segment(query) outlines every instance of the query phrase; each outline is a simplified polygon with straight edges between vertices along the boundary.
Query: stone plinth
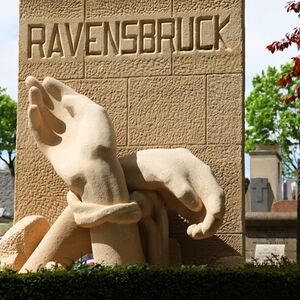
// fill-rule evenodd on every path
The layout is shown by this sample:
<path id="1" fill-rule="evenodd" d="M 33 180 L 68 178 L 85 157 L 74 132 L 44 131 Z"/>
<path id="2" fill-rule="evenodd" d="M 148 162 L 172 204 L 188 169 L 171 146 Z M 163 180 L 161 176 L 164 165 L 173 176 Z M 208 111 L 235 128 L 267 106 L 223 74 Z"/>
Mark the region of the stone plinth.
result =
<path id="1" fill-rule="evenodd" d="M 296 259 L 296 247 L 297 225 L 297 216 L 296 212 L 288 213 L 276 212 L 246 212 L 245 224 L 246 232 L 245 231 L 246 239 L 246 260 L 251 262 L 251 258 L 255 257 L 255 249 L 256 245 L 265 244 L 285 244 L 285 254 L 290 260 L 295 261 Z"/>
<path id="2" fill-rule="evenodd" d="M 250 178 L 267 178 L 270 184 L 273 195 L 274 200 L 282 200 L 281 183 L 281 154 L 280 147 L 277 145 L 260 146 L 262 145 L 256 147 L 255 151 L 249 153 L 250 155 Z"/>
<path id="3" fill-rule="evenodd" d="M 181 244 L 184 263 L 207 263 L 214 259 L 243 255 L 242 213 L 243 205 L 243 125 L 244 39 L 243 0 L 212 1 L 168 0 L 143 1 L 129 0 L 120 1 L 86 0 L 47 1 L 43 0 L 20 0 L 20 48 L 19 91 L 15 213 L 16 221 L 27 215 L 43 215 L 53 223 L 66 205 L 66 187 L 37 148 L 27 128 L 27 92 L 24 81 L 29 74 L 41 79 L 48 75 L 64 82 L 106 108 L 116 129 L 119 156 L 142 149 L 162 147 L 167 148 L 186 147 L 213 169 L 219 183 L 225 189 L 226 211 L 224 224 L 213 239 L 194 241 L 183 235 L 185 225 L 178 216 L 172 220 L 170 231 Z"/>

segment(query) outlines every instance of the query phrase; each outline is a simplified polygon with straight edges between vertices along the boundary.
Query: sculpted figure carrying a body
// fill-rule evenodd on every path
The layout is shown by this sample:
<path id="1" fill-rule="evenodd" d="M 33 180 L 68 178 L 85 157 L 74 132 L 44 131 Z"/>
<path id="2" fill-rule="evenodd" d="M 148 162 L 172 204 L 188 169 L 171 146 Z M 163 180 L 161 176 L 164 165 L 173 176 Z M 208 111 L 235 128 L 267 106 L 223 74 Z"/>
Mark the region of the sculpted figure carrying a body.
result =
<path id="1" fill-rule="evenodd" d="M 209 168 L 186 149 L 154 149 L 138 151 L 136 154 L 117 159 L 115 135 L 112 124 L 104 108 L 53 78 L 47 78 L 41 83 L 33 77 L 28 77 L 26 83 L 29 89 L 29 98 L 30 102 L 28 111 L 29 125 L 39 148 L 51 163 L 57 173 L 70 187 L 67 197 L 68 205 L 53 225 L 42 234 L 35 246 L 28 247 L 24 245 L 20 249 L 20 239 L 24 238 L 27 225 L 32 225 L 37 217 L 27 217 L 14 226 L 2 239 L 0 245 L 0 260 L 5 263 L 22 272 L 29 270 L 35 271 L 40 265 L 44 266 L 50 261 L 57 261 L 66 265 L 65 256 L 77 260 L 81 255 L 92 251 L 95 262 L 106 264 L 125 264 L 138 263 L 169 264 L 169 254 L 168 213 L 173 210 L 178 214 L 192 214 L 198 221 L 188 227 L 187 233 L 191 238 L 200 239 L 213 235 L 222 223 L 224 211 L 224 199 L 223 192 Z M 20 237 L 17 250 L 16 245 L 16 236 Z"/>

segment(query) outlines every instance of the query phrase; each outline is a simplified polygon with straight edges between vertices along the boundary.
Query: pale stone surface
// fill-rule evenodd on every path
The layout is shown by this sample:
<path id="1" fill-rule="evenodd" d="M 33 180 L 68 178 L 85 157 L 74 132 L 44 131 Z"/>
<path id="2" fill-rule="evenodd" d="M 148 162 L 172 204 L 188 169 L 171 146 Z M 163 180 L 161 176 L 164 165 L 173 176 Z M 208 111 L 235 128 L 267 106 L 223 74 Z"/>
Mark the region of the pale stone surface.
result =
<path id="1" fill-rule="evenodd" d="M 58 175 L 68 184 L 73 195 L 77 194 L 86 206 L 93 205 L 107 207 L 107 214 L 114 213 L 113 209 L 115 205 L 128 207 L 130 200 L 122 168 L 116 156 L 116 143 L 114 130 L 108 115 L 104 109 L 85 96 L 77 93 L 71 88 L 52 78 L 48 77 L 41 83 L 33 77 L 27 77 L 26 83 L 29 89 L 29 97 L 30 103 L 28 111 L 29 125 L 39 148 L 53 166 Z M 93 225 L 90 231 L 92 248 L 95 262 L 104 264 L 129 263 L 144 263 L 144 257 L 136 223 L 141 217 L 141 211 L 137 203 L 132 203 L 124 214 L 127 216 L 128 223 L 120 224 L 111 219 L 100 227 L 91 214 L 90 218 Z M 51 237 L 45 238 L 21 271 L 28 269 L 35 270 L 40 264 L 44 264 L 52 259 L 41 260 L 41 254 L 49 258 L 56 252 L 52 249 L 60 244 L 52 242 L 61 237 L 63 247 L 64 243 L 63 235 L 66 226 L 74 227 L 73 215 L 62 213 L 48 232 Z M 123 243 L 125 236 L 127 243 Z"/>
<path id="2" fill-rule="evenodd" d="M 187 234 L 194 239 L 201 239 L 210 236 L 215 233 L 222 223 L 224 211 L 224 196 L 223 191 L 218 184 L 210 168 L 195 157 L 186 149 L 151 149 L 147 150 L 139 151 L 137 153 L 126 157 L 120 160 L 125 174 L 128 190 L 156 190 L 162 193 L 164 189 L 169 192 L 186 208 L 198 215 L 198 224 L 191 224 L 187 230 Z M 177 206 L 172 201 L 168 201 L 167 206 L 170 210 L 177 210 Z"/>
<path id="3" fill-rule="evenodd" d="M 40 216 L 29 216 L 24 218 L 17 223 L 10 229 L 6 233 L 2 238 L 0 242 L 0 257 L 1 267 L 6 267 L 11 268 L 14 270 L 19 270 L 30 256 L 48 230 L 50 226 L 46 219 Z"/>
<path id="4" fill-rule="evenodd" d="M 126 145 L 127 141 L 127 79 L 103 79 L 101 80 L 66 80 L 62 81 L 82 94 L 86 95 L 96 103 L 104 107 L 110 116 L 117 134 L 117 145 Z M 28 92 L 24 82 L 20 82 L 19 87 L 19 110 L 18 117 L 19 133 L 17 137 L 17 149 L 36 147 L 36 144 L 28 128 L 27 123 Z"/>
<path id="5" fill-rule="evenodd" d="M 106 58 L 102 59 L 92 58 L 86 58 L 85 65 L 87 78 L 115 77 L 131 77 L 139 76 L 137 77 L 160 75 L 171 75 L 171 58 L 160 55 L 157 55 L 152 58 L 141 58 L 129 57 L 121 58 L 117 57 L 112 59 Z"/>
<path id="6" fill-rule="evenodd" d="M 33 19 L 31 18 L 45 20 L 45 18 L 56 19 L 77 19 L 81 16 L 83 16 L 84 11 L 84 0 L 66 0 L 62 1 L 42 0 L 44 1 L 36 0 L 28 0 L 20 2 L 20 18 L 23 19 Z"/>
<path id="7" fill-rule="evenodd" d="M 16 165 L 16 180 L 17 182 L 15 198 L 15 212 L 14 219 L 17 221 L 28 215 L 39 214 L 45 216 L 51 224 L 58 217 L 67 204 L 66 199 L 67 188 L 63 181 L 59 178 L 48 161 L 38 149 L 31 148 L 30 150 L 18 150 L 17 155 L 18 162 Z M 38 199 L 35 201 L 32 199 Z"/>
<path id="8" fill-rule="evenodd" d="M 241 233 L 243 229 L 241 211 L 243 208 L 242 203 L 240 199 L 243 189 L 242 171 L 241 167 L 242 161 L 242 147 L 237 145 L 189 145 L 187 148 L 197 157 L 203 161 L 206 164 L 210 166 L 220 186 L 223 187 L 225 195 L 225 210 L 224 221 L 218 231 L 221 234 L 232 234 Z M 118 147 L 118 154 L 122 162 L 122 157 L 128 154 L 134 155 L 139 150 L 149 148 L 147 147 Z"/>
<path id="9" fill-rule="evenodd" d="M 200 26 L 202 33 L 200 37 L 200 43 L 196 47 L 201 50 L 190 53 L 174 53 L 174 74 L 178 75 L 199 74 L 210 74 L 242 72 L 244 63 L 243 54 L 243 28 L 242 21 L 240 17 L 242 9 L 241 5 L 241 1 L 225 1 L 221 3 L 221 1 L 181 1 L 179 0 L 174 2 L 174 15 L 179 16 L 186 15 L 199 16 L 205 19 Z M 212 49 L 205 51 L 205 46 Z"/>
<path id="10" fill-rule="evenodd" d="M 80 37 L 76 53 L 72 57 L 67 35 L 67 31 L 63 22 L 58 23 L 52 22 L 47 19 L 48 22 L 42 21 L 43 26 L 39 25 L 41 21 L 36 25 L 36 21 L 29 22 L 38 28 L 27 28 L 28 21 L 21 21 L 20 26 L 20 42 L 19 69 L 19 79 L 23 80 L 32 73 L 38 78 L 43 78 L 48 75 L 54 76 L 61 79 L 83 78 L 84 58 L 84 39 Z M 30 33 L 32 36 L 32 40 L 44 41 L 43 45 L 31 45 L 27 38 Z M 70 29 L 71 34 L 77 30 L 78 23 L 70 23 Z M 58 40 L 60 41 L 60 47 L 57 46 Z M 56 31 L 57 29 L 57 35 L 55 35 Z"/>
<path id="11" fill-rule="evenodd" d="M 272 255 L 274 255 L 278 256 L 279 259 L 282 259 L 283 256 L 285 256 L 285 244 L 257 244 L 255 248 L 255 258 L 257 261 L 257 262 L 262 264 L 268 260 L 268 258 L 272 258 Z"/>
<path id="12" fill-rule="evenodd" d="M 32 74 L 39 78 L 51 75 L 61 79 L 78 78 L 83 78 L 83 38 L 79 39 L 79 45 L 75 57 L 70 57 L 70 49 L 67 37 L 67 31 L 65 27 L 65 23 L 70 23 L 70 32 L 73 37 L 73 42 L 77 27 L 77 23 L 84 20 L 84 0 L 51 1 L 30 0 L 28 1 L 20 1 L 20 16 L 19 71 L 19 79 L 24 80 L 28 75 Z M 42 48 L 45 58 L 40 59 L 40 52 L 41 48 L 37 45 L 30 46 L 28 36 L 30 32 L 28 24 L 38 27 L 32 30 L 32 34 L 33 40 L 39 41 L 43 40 L 43 31 L 45 35 L 45 43 Z M 56 34 L 53 30 L 54 24 L 58 24 L 58 33 Z M 54 51 L 58 49 L 63 51 L 63 54 L 58 51 L 49 54 L 49 47 Z M 53 47 L 50 47 L 51 43 L 51 35 L 53 38 Z M 32 58 L 30 58 L 29 51 L 31 47 Z M 57 44 L 60 39 L 61 47 Z M 40 28 L 44 26 L 44 30 Z M 49 56 L 52 58 L 47 58 Z"/>
<path id="13" fill-rule="evenodd" d="M 28 99 L 28 91 L 25 86 L 25 82 L 23 81 L 19 81 L 18 107 L 17 122 L 17 128 L 18 132 L 17 137 L 17 150 L 33 148 L 36 148 L 36 144 L 30 131 L 27 125 L 28 121 L 27 115 Z M 16 163 L 16 166 L 18 166 L 18 163 Z M 18 157 L 15 159 L 18 160 Z"/>
<path id="14" fill-rule="evenodd" d="M 40 150 L 48 159 L 60 177 L 71 187 L 67 195 L 68 206 L 59 216 L 22 268 L 20 272 L 28 270 L 36 271 L 39 266 L 44 266 L 55 258 L 60 264 L 62 254 L 69 254 L 72 259 L 78 258 L 78 253 L 87 253 L 88 249 L 80 242 L 72 246 L 72 241 L 78 240 L 78 236 L 74 236 L 78 227 L 89 228 L 94 261 L 110 265 L 118 263 L 143 263 L 145 253 L 149 262 L 155 264 L 169 262 L 169 230 L 167 209 L 181 213 L 182 209 L 177 210 L 179 205 L 199 216 L 191 222 L 187 229 L 187 234 L 194 239 L 202 239 L 213 235 L 222 223 L 224 211 L 224 194 L 213 175 L 210 168 L 185 149 L 155 149 L 140 151 L 121 160 L 121 165 L 116 158 L 116 146 L 113 128 L 108 116 L 103 108 L 59 81 L 48 77 L 41 83 L 33 77 L 28 77 L 26 81 L 29 89 L 30 104 L 28 110 L 29 126 Z M 136 223 L 140 221 L 140 233 L 144 233 L 143 240 L 144 250 L 141 249 L 140 235 Z M 179 202 L 168 201 L 170 195 Z M 147 192 L 148 191 L 159 191 L 161 195 Z M 129 195 L 127 189 L 131 191 L 140 190 Z M 166 202 L 164 207 L 162 199 Z"/>
<path id="15" fill-rule="evenodd" d="M 219 73 L 223 74 L 228 72 L 233 73 L 237 72 L 241 72 L 243 68 L 243 63 L 241 57 L 241 53 L 237 51 L 235 51 L 228 53 L 204 54 L 199 55 L 197 54 L 178 55 L 174 54 L 174 75 L 207 74 Z"/>
<path id="16" fill-rule="evenodd" d="M 224 221 L 218 232 L 224 234 L 232 234 L 241 233 L 243 228 L 242 225 L 242 218 L 241 213 L 242 207 L 242 203 L 240 199 L 243 190 L 242 171 L 241 167 L 242 161 L 242 147 L 237 145 L 204 145 L 196 146 L 191 145 L 187 147 L 195 156 L 199 158 L 205 163 L 210 166 L 220 186 L 224 188 L 225 198 L 225 210 Z M 118 147 L 118 153 L 122 162 L 122 157 L 127 154 L 133 154 L 139 150 L 147 148 L 145 147 Z"/>
<path id="17" fill-rule="evenodd" d="M 242 170 L 241 168 L 242 160 L 241 156 L 242 152 L 242 146 L 212 145 L 209 146 L 191 146 L 190 149 L 193 153 L 211 167 L 220 185 L 224 187 L 225 199 L 225 210 L 224 221 L 218 232 L 223 234 L 242 233 L 242 219 L 241 212 L 243 208 L 240 198 L 243 191 Z"/>
<path id="18" fill-rule="evenodd" d="M 62 266 L 62 265 L 54 261 L 51 261 L 47 263 L 45 267 L 46 269 L 51 270 L 56 270 L 63 267 Z"/>
<path id="19" fill-rule="evenodd" d="M 205 80 L 204 76 L 197 76 L 193 77 L 155 77 L 139 79 L 129 79 L 129 145 L 161 145 L 193 143 L 200 144 L 205 144 L 205 124 L 206 112 L 205 105 Z M 181 124 L 179 127 L 175 124 Z"/>
<path id="20" fill-rule="evenodd" d="M 80 93 L 84 94 L 91 99 L 96 103 L 104 107 L 108 113 L 111 119 L 116 132 L 117 144 L 119 146 L 127 144 L 127 120 L 128 116 L 127 112 L 128 108 L 127 91 L 128 87 L 126 79 L 108 79 L 110 80 L 102 79 L 103 80 L 97 79 L 99 80 L 86 80 L 66 81 L 64 82 L 73 88 Z"/>
<path id="21" fill-rule="evenodd" d="M 208 76 L 207 100 L 208 106 L 208 119 L 207 128 L 208 144 L 242 144 L 243 136 L 243 125 L 241 121 L 243 114 L 243 87 L 239 84 L 242 80 L 242 76 L 238 74 L 233 75 L 214 75 Z"/>
<path id="22" fill-rule="evenodd" d="M 19 65 L 20 66 L 19 73 L 19 79 L 23 80 L 30 74 L 34 74 L 39 78 L 43 78 L 48 75 L 50 75 L 62 79 L 72 79 L 77 78 L 79 79 L 83 77 L 83 62 L 78 60 L 76 61 L 66 59 L 64 60 L 57 60 L 56 63 L 54 59 L 48 62 L 42 62 L 43 68 L 40 68 L 41 66 L 39 62 L 34 62 L 22 61 L 21 57 Z"/>
<path id="23" fill-rule="evenodd" d="M 163 55 L 155 53 L 143 57 L 136 54 L 124 56 L 115 56 L 109 55 L 105 57 L 89 57 L 85 58 L 86 78 L 112 77 L 120 77 L 166 75 L 171 75 L 171 55 Z M 105 2 L 97 0 L 86 0 L 86 20 L 90 21 L 109 20 L 110 22 L 124 20 L 133 20 L 133 21 L 143 18 L 143 14 L 145 19 L 153 19 L 153 16 L 171 17 L 172 5 L 171 0 L 162 0 L 148 1 L 144 0 L 140 1 L 118 1 L 120 0 Z M 140 34 L 135 25 L 131 26 L 130 34 L 137 35 Z M 127 42 L 123 40 L 120 44 L 124 46 Z M 128 48 L 132 48 L 131 44 Z"/>
<path id="24" fill-rule="evenodd" d="M 242 97 L 236 96 L 241 94 L 243 83 L 243 0 L 184 0 L 140 1 L 68 0 L 61 2 L 47 0 L 20 0 L 20 92 L 18 124 L 18 139 L 17 176 L 16 210 L 18 219 L 33 213 L 32 210 L 39 214 L 39 209 L 52 223 L 66 206 L 66 188 L 47 162 L 38 153 L 28 130 L 25 111 L 27 107 L 27 91 L 22 87 L 25 77 L 31 74 L 41 79 L 50 75 L 60 79 L 105 107 L 111 116 L 117 132 L 118 151 L 121 156 L 141 149 L 166 147 L 173 148 L 190 146 L 193 153 L 210 165 L 226 195 L 226 206 L 225 221 L 219 231 L 225 236 L 234 236 L 242 231 L 241 221 L 242 193 L 242 151 L 241 146 L 242 126 Z M 154 29 L 157 37 L 158 19 L 173 19 L 175 23 L 175 35 L 173 40 L 174 52 L 170 51 L 171 44 L 168 40 L 162 41 L 163 53 L 159 53 L 158 44 L 159 39 L 154 39 L 155 47 L 154 53 L 141 53 L 141 21 L 146 20 L 155 20 Z M 39 45 L 33 45 L 34 59 L 28 59 L 28 24 L 45 25 L 47 39 L 43 49 L 46 55 L 49 50 L 50 39 L 53 34 L 54 23 L 58 23 L 59 36 L 65 56 L 60 58 L 60 53 L 53 53 L 53 57 L 38 59 Z M 201 23 L 200 42 L 202 46 L 212 44 L 219 50 L 196 50 L 197 33 L 194 37 L 194 47 L 189 51 L 178 51 L 178 37 L 179 19 L 183 18 L 182 44 L 187 46 L 189 37 L 187 24 L 188 18 L 206 17 L 210 19 Z M 96 42 L 86 39 L 86 27 L 96 22 L 106 22 L 110 27 L 107 33 L 109 55 L 88 55 L 88 47 L 93 50 L 103 43 L 102 34 L 96 35 L 98 29 L 91 29 L 91 38 L 96 37 Z M 129 38 L 128 34 L 138 35 L 135 54 L 114 54 L 113 41 L 116 37 L 114 29 L 120 21 L 120 50 L 134 48 L 135 37 Z M 207 244 L 207 254 L 219 247 L 221 253 L 231 256 L 236 255 L 222 250 L 227 248 L 226 243 Z M 182 84 L 190 79 L 196 84 L 192 88 L 192 95 L 199 94 L 191 102 Z M 137 93 L 129 94 L 129 82 L 135 80 L 143 83 L 137 88 L 143 96 L 139 100 Z M 162 84 L 169 82 L 164 89 L 153 85 L 154 93 L 148 79 L 159 82 L 159 77 Z M 122 22 L 132 21 L 137 25 L 127 26 L 127 39 L 122 32 Z M 221 26 L 222 21 L 225 25 L 219 32 L 225 43 L 220 40 L 216 41 L 217 23 Z M 201 258 L 203 253 L 200 249 L 194 262 L 208 262 L 209 258 Z M 183 242 L 180 246 L 185 249 L 182 253 L 183 261 L 191 244 Z M 143 109 L 144 103 L 151 109 L 150 101 L 153 101 L 155 112 Z M 146 49 L 150 49 L 152 39 L 148 37 L 144 41 Z M 41 29 L 34 31 L 33 38 L 40 40 Z M 162 30 L 164 34 L 170 34 L 170 29 L 165 23 Z M 84 22 L 80 36 L 76 34 L 81 22 Z M 195 79 L 204 76 L 204 87 Z M 72 44 L 78 50 L 70 57 Z M 56 34 L 53 48 L 59 48 Z M 57 208 L 52 205 L 54 196 L 58 203 Z M 68 38 L 68 25 L 71 32 L 71 44 Z M 145 25 L 145 31 L 149 34 L 151 26 Z M 219 84 L 224 79 L 229 87 Z M 184 99 L 185 104 L 180 107 L 179 100 Z M 180 109 L 172 107 L 172 101 L 178 105 Z M 39 173 L 38 157 L 41 158 L 41 164 Z M 210 78 L 217 81 L 217 85 L 211 82 Z M 152 96 L 159 90 L 159 97 Z M 197 119 L 194 125 L 191 116 Z M 151 130 L 156 127 L 155 135 Z M 32 193 L 26 186 L 33 188 Z M 212 112 L 218 106 L 217 113 Z M 47 191 L 45 182 L 49 182 Z M 232 244 L 233 250 L 238 244 Z M 235 84 L 229 81 L 234 78 Z M 229 15 L 230 21 L 225 23 Z M 136 106 L 130 108 L 130 103 Z M 226 100 L 222 97 L 225 92 Z M 236 104 L 232 103 L 235 98 Z"/>
<path id="25" fill-rule="evenodd" d="M 174 4 L 173 5 L 175 14 L 176 13 L 183 13 L 203 11 L 209 12 L 217 10 L 242 9 L 241 8 L 242 2 L 238 0 L 174 0 Z"/>
<path id="26" fill-rule="evenodd" d="M 37 247 L 32 250 L 25 263 L 21 268 L 17 269 L 22 273 L 28 271 L 36 271 L 41 266 L 46 266 L 49 261 L 55 261 L 63 265 L 67 265 L 80 258 L 81 256 L 91 252 L 91 242 L 88 231 L 82 228 L 79 228 L 75 222 L 71 210 L 67 207 L 60 216 L 43 237 Z"/>
<path id="27" fill-rule="evenodd" d="M 124 16 L 147 15 L 160 14 L 167 15 L 171 15 L 171 0 L 155 0 L 151 1 L 145 0 L 137 1 L 139 2 L 133 0 L 125 1 L 120 0 L 112 1 L 86 0 L 86 15 L 87 19 L 93 19 L 101 17 Z"/>

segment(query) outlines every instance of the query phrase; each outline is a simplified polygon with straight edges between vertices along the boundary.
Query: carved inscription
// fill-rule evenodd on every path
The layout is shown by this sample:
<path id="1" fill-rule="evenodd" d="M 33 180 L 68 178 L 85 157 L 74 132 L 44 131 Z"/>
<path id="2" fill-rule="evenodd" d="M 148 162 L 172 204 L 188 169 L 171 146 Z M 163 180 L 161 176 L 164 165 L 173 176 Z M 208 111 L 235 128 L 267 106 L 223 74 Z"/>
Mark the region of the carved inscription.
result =
<path id="1" fill-rule="evenodd" d="M 188 52 L 197 51 L 199 52 L 220 50 L 220 43 L 227 47 L 222 36 L 222 32 L 230 22 L 230 16 L 221 19 L 219 15 L 207 15 L 209 16 L 167 18 L 138 20 L 108 21 L 82 22 L 73 24 L 67 23 L 39 24 L 28 24 L 27 29 L 27 59 L 38 58 L 45 59 L 54 57 L 75 57 L 79 50 L 84 50 L 85 55 L 94 57 L 109 56 L 136 55 L 144 55 L 175 52 Z"/>

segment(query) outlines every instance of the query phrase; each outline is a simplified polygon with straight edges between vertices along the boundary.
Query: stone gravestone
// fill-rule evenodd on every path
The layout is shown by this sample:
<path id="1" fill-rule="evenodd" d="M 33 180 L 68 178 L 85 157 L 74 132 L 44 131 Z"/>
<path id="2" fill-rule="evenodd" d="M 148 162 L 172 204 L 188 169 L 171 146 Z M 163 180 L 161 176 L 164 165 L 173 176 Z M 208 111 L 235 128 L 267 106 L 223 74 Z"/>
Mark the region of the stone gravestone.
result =
<path id="1" fill-rule="evenodd" d="M 274 262 L 276 262 L 276 259 L 280 259 L 281 257 L 285 256 L 285 244 L 257 244 L 255 250 L 255 259 L 256 259 L 258 263 L 263 263 L 268 261 L 268 259 L 273 259 Z"/>
<path id="2" fill-rule="evenodd" d="M 251 211 L 256 212 L 266 212 L 271 211 L 272 204 L 273 200 L 272 192 L 270 188 L 270 185 L 267 178 L 255 178 L 251 179 Z"/>
<path id="3" fill-rule="evenodd" d="M 243 256 L 242 212 L 243 194 L 242 147 L 243 125 L 244 38 L 243 21 L 243 0 L 156 0 L 152 1 L 122 0 L 111 1 L 97 0 L 67 0 L 61 1 L 39 0 L 20 0 L 20 49 L 18 127 L 16 175 L 15 217 L 16 221 L 27 215 L 43 215 L 53 222 L 65 207 L 67 188 L 37 148 L 27 128 L 27 92 L 24 81 L 29 74 L 41 79 L 48 75 L 62 81 L 106 108 L 116 129 L 119 157 L 145 148 L 170 147 L 186 147 L 211 167 L 226 195 L 226 212 L 224 224 L 214 237 L 201 241 L 193 241 L 186 236 L 187 224 L 175 215 L 171 221 L 170 232 L 180 243 L 183 263 L 208 263 L 223 257 Z"/>

